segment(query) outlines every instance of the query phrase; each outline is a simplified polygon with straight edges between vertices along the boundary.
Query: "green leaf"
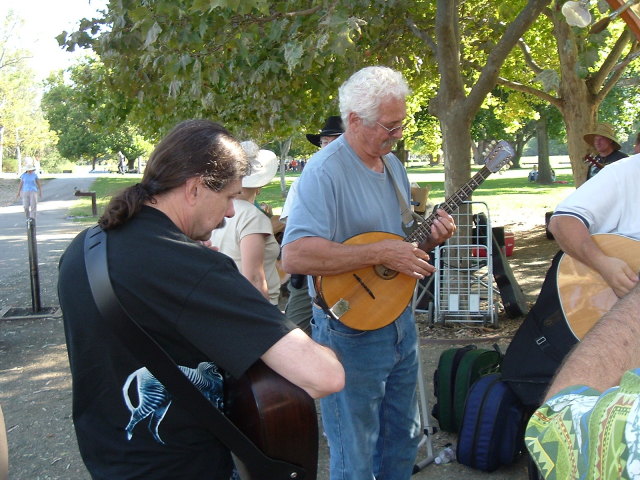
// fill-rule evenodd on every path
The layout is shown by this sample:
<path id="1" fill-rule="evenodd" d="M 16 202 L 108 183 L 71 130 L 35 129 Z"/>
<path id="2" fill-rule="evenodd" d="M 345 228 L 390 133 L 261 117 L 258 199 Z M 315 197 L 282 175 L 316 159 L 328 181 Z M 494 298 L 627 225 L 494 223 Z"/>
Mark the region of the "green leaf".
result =
<path id="1" fill-rule="evenodd" d="M 157 21 L 156 21 L 147 33 L 144 45 L 144 48 L 146 48 L 152 44 L 155 43 L 158 37 L 162 31 L 162 29 L 158 23 Z"/>
<path id="2" fill-rule="evenodd" d="M 295 69 L 295 68 L 299 63 L 303 53 L 303 48 L 301 43 L 295 42 L 287 42 L 284 47 L 284 54 L 287 65 L 290 72 Z"/>
<path id="3" fill-rule="evenodd" d="M 182 85 L 182 81 L 177 79 L 175 79 L 170 82 L 168 94 L 170 98 L 176 98 L 180 92 L 181 87 Z"/>

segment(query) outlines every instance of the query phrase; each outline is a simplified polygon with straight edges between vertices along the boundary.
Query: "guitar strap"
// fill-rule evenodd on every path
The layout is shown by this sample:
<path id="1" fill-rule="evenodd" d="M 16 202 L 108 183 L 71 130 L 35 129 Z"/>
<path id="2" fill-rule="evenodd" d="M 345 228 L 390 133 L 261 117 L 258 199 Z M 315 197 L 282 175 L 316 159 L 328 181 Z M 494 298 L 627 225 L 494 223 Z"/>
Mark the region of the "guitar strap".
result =
<path id="1" fill-rule="evenodd" d="M 408 235 L 410 235 L 420 222 L 425 220 L 413 211 L 407 201 L 393 175 L 392 170 L 385 155 L 381 157 L 381 159 L 394 187 L 399 204 L 401 212 L 403 227 L 403 231 Z"/>
<path id="2" fill-rule="evenodd" d="M 172 395 L 174 401 L 186 411 L 194 413 L 198 412 L 197 421 L 202 424 L 246 465 L 253 471 L 260 472 L 260 478 L 288 480 L 292 478 L 304 478 L 306 473 L 303 468 L 268 457 L 219 410 L 215 407 L 181 371 L 171 357 L 129 314 L 119 301 L 113 289 L 108 272 L 107 247 L 107 234 L 97 225 L 88 230 L 85 237 L 84 248 L 85 263 L 90 287 L 96 304 L 103 320 L 111 324 L 112 330 L 117 337 Z"/>

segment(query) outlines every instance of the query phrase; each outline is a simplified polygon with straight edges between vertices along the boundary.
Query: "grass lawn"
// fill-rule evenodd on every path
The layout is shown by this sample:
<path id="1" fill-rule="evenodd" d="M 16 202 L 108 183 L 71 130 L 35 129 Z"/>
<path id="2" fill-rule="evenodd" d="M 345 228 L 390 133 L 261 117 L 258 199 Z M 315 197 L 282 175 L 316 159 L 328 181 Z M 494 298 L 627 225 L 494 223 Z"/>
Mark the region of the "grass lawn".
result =
<path id="1" fill-rule="evenodd" d="M 531 216 L 544 219 L 544 212 L 551 210 L 574 189 L 573 179 L 570 166 L 555 163 L 556 183 L 549 185 L 541 185 L 529 182 L 527 178 L 530 169 L 505 170 L 490 175 L 484 183 L 480 185 L 473 194 L 473 201 L 486 203 L 492 217 L 499 220 L 494 225 L 509 223 L 504 219 L 516 217 L 524 218 Z M 444 172 L 442 167 L 409 166 L 408 171 L 410 181 L 430 188 L 429 202 L 436 204 L 444 201 Z M 98 212 L 102 212 L 113 194 L 126 187 L 140 181 L 141 175 L 126 176 L 114 175 L 97 178 L 91 189 L 97 192 Z M 280 186 L 279 176 L 268 185 L 262 188 L 257 200 L 271 205 L 275 213 L 279 213 L 284 201 Z M 87 196 L 78 199 L 69 214 L 83 222 L 91 223 L 96 220 L 91 216 L 91 201 Z M 285 176 L 287 187 L 301 174 L 292 173 Z M 481 168 L 473 166 L 473 173 Z"/>

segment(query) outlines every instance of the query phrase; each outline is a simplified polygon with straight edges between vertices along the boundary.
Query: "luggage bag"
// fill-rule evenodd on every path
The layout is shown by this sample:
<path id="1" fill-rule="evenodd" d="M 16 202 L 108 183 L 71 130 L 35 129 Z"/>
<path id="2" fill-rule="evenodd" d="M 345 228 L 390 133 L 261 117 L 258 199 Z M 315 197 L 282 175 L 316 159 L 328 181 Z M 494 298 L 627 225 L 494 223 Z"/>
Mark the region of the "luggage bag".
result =
<path id="1" fill-rule="evenodd" d="M 502 381 L 500 373 L 491 373 L 480 378 L 472 385 L 465 405 L 461 427 L 459 433 L 456 453 L 458 462 L 472 468 L 488 472 L 496 470 L 499 466 L 512 464 L 524 447 L 524 430 L 527 419 L 524 407 L 506 382 Z"/>
<path id="2" fill-rule="evenodd" d="M 447 349 L 440 356 L 437 369 L 434 373 L 434 391 L 437 401 L 433 408 L 432 415 L 438 420 L 440 429 L 449 432 L 457 432 L 460 426 L 466 397 L 470 386 L 482 375 L 498 369 L 502 356 L 496 344 L 493 350 L 485 349 L 479 349 L 474 345 L 468 345 L 464 347 Z"/>

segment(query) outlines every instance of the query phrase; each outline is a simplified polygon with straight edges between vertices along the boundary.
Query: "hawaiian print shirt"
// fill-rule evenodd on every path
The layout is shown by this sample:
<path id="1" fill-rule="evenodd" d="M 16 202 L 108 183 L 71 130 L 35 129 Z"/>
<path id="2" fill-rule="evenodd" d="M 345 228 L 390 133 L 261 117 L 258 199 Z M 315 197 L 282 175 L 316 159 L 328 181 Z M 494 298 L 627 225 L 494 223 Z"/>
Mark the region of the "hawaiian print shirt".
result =
<path id="1" fill-rule="evenodd" d="M 620 385 L 603 392 L 584 386 L 575 386 L 566 388 L 550 399 L 535 412 L 529 421 L 525 435 L 526 445 L 544 478 L 557 480 L 582 479 L 640 479 L 640 368 L 625 372 Z"/>

